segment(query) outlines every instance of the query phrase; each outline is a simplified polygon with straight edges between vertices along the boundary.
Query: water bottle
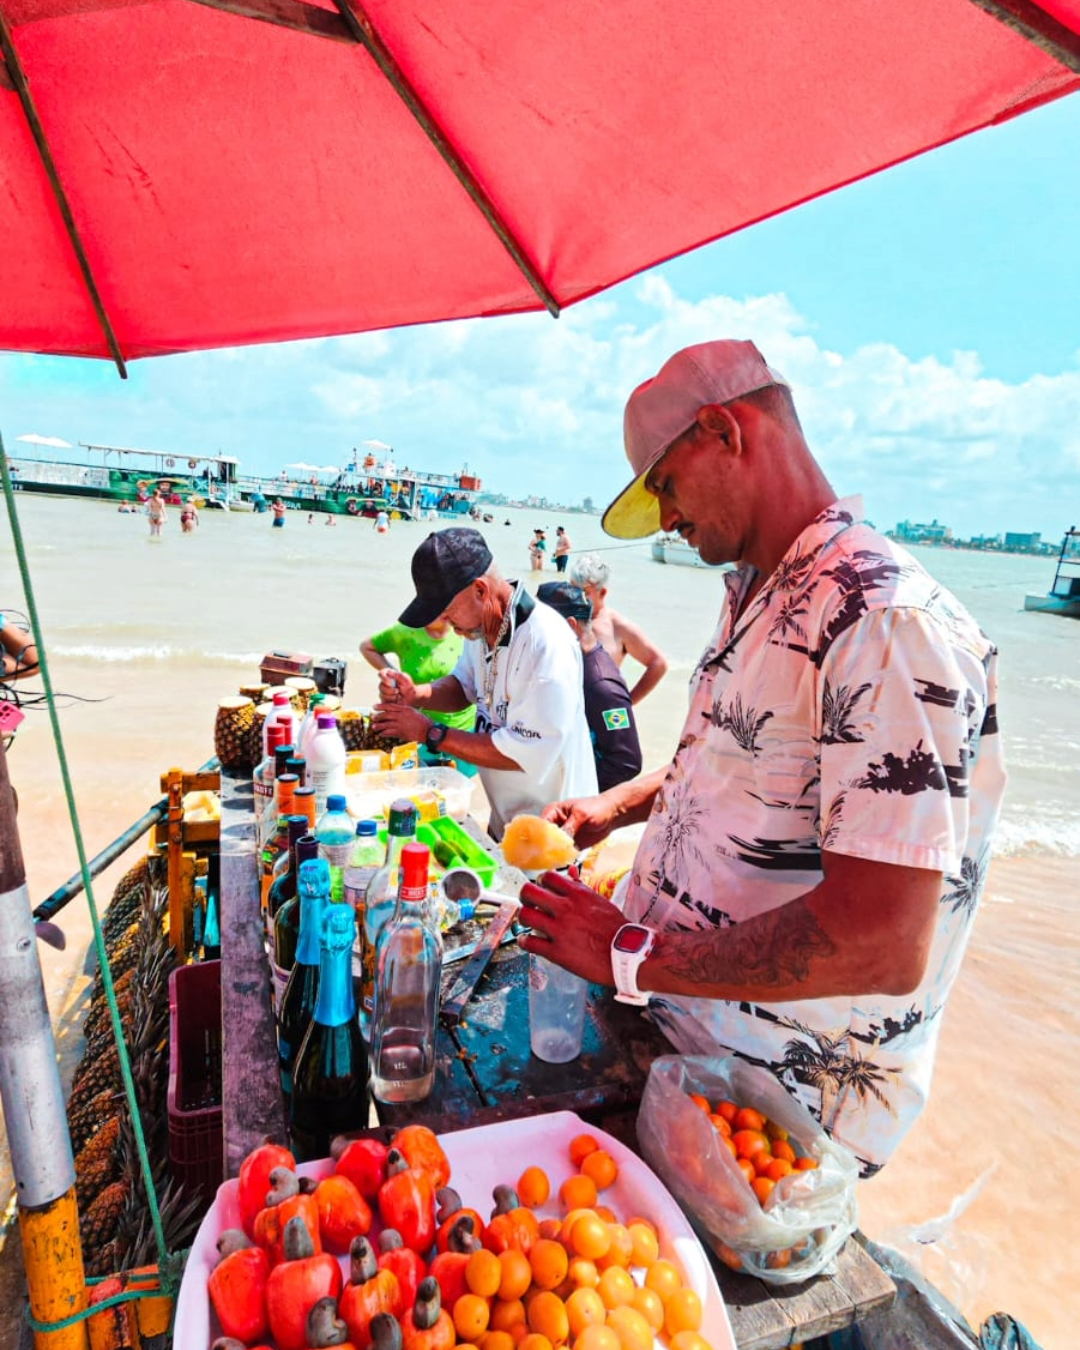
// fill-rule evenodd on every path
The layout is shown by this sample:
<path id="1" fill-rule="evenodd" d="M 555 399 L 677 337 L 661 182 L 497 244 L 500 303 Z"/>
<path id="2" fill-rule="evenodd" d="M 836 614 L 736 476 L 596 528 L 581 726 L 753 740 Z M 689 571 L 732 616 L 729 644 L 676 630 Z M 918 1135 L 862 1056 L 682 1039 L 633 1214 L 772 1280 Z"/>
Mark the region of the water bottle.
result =
<path id="1" fill-rule="evenodd" d="M 287 1110 L 291 1102 L 293 1066 L 305 1033 L 315 1011 L 319 981 L 320 957 L 319 936 L 325 907 L 329 902 L 330 869 L 322 859 L 304 860 L 300 867 L 298 885 L 300 908 L 300 924 L 295 961 L 288 977 L 278 1013 L 278 1056 L 282 1090 Z"/>
<path id="2" fill-rule="evenodd" d="M 372 1092 L 379 1101 L 387 1103 L 415 1102 L 429 1096 L 434 1082 L 436 1021 L 443 949 L 441 936 L 426 918 L 430 854 L 427 845 L 411 843 L 402 848 L 398 910 L 384 931 L 378 946 L 374 1028 L 372 1038 Z"/>
<path id="3" fill-rule="evenodd" d="M 343 876 L 343 901 L 354 909 L 356 927 L 352 963 L 353 977 L 359 1005 L 362 979 L 364 928 L 364 910 L 366 893 L 373 877 L 386 861 L 386 848 L 379 839 L 377 822 L 371 818 L 357 822 L 352 852 Z"/>
<path id="4" fill-rule="evenodd" d="M 292 744 L 296 725 L 290 695 L 287 691 L 279 691 L 273 694 L 271 711 L 267 714 L 262 730 L 262 746 L 264 758 L 269 752 L 269 730 L 272 725 L 284 726 L 288 732 L 284 740 Z"/>
<path id="5" fill-rule="evenodd" d="M 399 879 L 399 859 L 405 845 L 414 841 L 419 820 L 415 805 L 405 798 L 392 802 L 388 819 L 388 842 L 386 862 L 371 878 L 364 900 L 364 933 L 362 957 L 361 997 L 359 1007 L 359 1023 L 366 1040 L 370 1038 L 375 1000 L 376 958 L 379 937 L 396 908 Z"/>
<path id="6" fill-rule="evenodd" d="M 346 796 L 332 792 L 327 799 L 327 808 L 318 821 L 315 831 L 315 836 L 318 842 L 318 856 L 326 860 L 330 869 L 331 899 L 336 902 L 343 898 L 343 876 L 352 854 L 356 836 L 353 821 L 346 808 Z"/>
<path id="7" fill-rule="evenodd" d="M 350 967 L 354 920 L 348 906 L 326 905 L 320 933 L 320 960 L 319 985 L 314 1015 L 305 1034 L 293 1066 L 290 1129 L 291 1147 L 298 1161 L 327 1157 L 331 1139 L 339 1133 L 366 1128 L 368 1116 L 368 1053 L 358 1028 Z"/>
<path id="8" fill-rule="evenodd" d="M 308 743 L 306 756 L 307 764 L 307 784 L 315 788 L 317 818 L 325 812 L 329 794 L 345 794 L 346 749 L 337 727 L 337 718 L 332 714 L 318 714 L 317 719 L 317 730 Z"/>

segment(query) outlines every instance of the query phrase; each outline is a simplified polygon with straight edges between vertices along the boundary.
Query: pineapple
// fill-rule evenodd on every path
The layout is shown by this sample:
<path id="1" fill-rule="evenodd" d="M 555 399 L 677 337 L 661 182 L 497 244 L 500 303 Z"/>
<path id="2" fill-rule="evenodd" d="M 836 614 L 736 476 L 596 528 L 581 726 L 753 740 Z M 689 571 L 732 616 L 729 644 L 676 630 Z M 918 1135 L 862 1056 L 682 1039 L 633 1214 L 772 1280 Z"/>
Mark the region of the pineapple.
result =
<path id="1" fill-rule="evenodd" d="M 87 1276 L 106 1275 L 116 1268 L 117 1250 L 113 1245 L 121 1215 L 131 1191 L 131 1180 L 127 1178 L 110 1183 L 104 1188 L 80 1216 L 80 1230 Z"/>
<path id="2" fill-rule="evenodd" d="M 370 719 L 353 709 L 338 711 L 338 728 L 344 742 L 347 751 L 358 751 L 368 748 L 366 743 L 369 733 Z"/>
<path id="3" fill-rule="evenodd" d="M 103 1123 L 81 1149 L 75 1160 L 76 1192 L 79 1207 L 86 1207 L 108 1185 L 120 1178 L 119 1146 L 121 1131 L 120 1116 L 114 1115 Z"/>
<path id="4" fill-rule="evenodd" d="M 221 699 L 215 720 L 214 733 L 214 747 L 222 768 L 235 771 L 250 770 L 254 767 L 251 757 L 251 730 L 255 723 L 255 705 L 250 698 L 238 696 Z"/>
<path id="5" fill-rule="evenodd" d="M 106 1089 L 94 1097 L 88 1098 L 73 1108 L 70 1102 L 67 1111 L 69 1131 L 73 1152 L 77 1155 L 98 1129 L 102 1121 L 114 1114 L 122 1097 L 116 1090 Z"/>

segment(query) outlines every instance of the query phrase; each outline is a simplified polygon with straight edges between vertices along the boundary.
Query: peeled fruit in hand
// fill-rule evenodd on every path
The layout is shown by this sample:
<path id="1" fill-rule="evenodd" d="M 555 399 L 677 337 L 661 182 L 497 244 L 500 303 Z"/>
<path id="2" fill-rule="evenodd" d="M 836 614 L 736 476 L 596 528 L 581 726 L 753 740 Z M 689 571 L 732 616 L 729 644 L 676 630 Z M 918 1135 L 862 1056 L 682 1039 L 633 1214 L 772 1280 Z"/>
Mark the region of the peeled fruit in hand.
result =
<path id="1" fill-rule="evenodd" d="M 577 849 L 573 839 L 557 826 L 537 816 L 524 814 L 512 819 L 507 826 L 502 841 L 503 856 L 509 864 L 527 871 L 540 871 L 567 866 L 575 861 Z"/>

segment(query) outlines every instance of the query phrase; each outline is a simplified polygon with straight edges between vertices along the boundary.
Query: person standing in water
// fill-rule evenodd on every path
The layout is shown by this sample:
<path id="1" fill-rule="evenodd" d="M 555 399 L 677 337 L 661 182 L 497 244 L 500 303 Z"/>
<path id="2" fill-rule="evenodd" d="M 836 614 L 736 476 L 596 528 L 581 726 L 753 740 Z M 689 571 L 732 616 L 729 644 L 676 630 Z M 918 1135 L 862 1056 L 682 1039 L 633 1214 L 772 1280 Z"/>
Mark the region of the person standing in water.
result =
<path id="1" fill-rule="evenodd" d="M 198 527 L 199 519 L 194 497 L 189 497 L 187 501 L 183 506 L 180 513 L 180 525 L 183 533 L 191 533 Z"/>
<path id="2" fill-rule="evenodd" d="M 163 527 L 167 519 L 166 505 L 160 489 L 156 488 L 153 493 L 148 504 L 147 509 L 151 538 L 161 537 Z"/>
<path id="3" fill-rule="evenodd" d="M 272 504 L 272 527 L 283 528 L 285 523 L 286 507 L 281 497 L 277 497 Z"/>
<path id="4" fill-rule="evenodd" d="M 572 545 L 569 537 L 562 526 L 558 526 L 556 530 L 556 539 L 554 551 L 554 559 L 558 574 L 565 574 Z"/>

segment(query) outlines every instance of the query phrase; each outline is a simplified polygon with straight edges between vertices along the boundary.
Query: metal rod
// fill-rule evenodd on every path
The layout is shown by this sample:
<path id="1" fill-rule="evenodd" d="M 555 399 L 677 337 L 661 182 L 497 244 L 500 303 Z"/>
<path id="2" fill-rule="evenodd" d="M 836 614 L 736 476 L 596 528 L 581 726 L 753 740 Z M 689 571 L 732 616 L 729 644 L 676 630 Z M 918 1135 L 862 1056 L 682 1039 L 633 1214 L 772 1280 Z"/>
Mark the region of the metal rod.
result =
<path id="1" fill-rule="evenodd" d="M 38 954 L 5 751 L 0 746 L 0 1100 L 12 1164 L 21 1229 L 30 1242 L 25 1263 L 31 1309 L 39 1320 L 58 1320 L 81 1310 L 85 1300 L 85 1278 L 74 1198 L 75 1170 L 56 1050 Z M 41 1350 L 80 1350 L 87 1342 L 84 1322 L 59 1332 L 38 1334 L 35 1339 Z"/>
<path id="2" fill-rule="evenodd" d="M 96 877 L 155 825 L 165 817 L 167 809 L 167 798 L 163 799 L 153 806 L 121 835 L 91 860 L 87 865 L 91 878 Z M 47 920 L 53 917 L 84 889 L 82 874 L 76 873 L 35 908 L 33 914 L 34 920 Z"/>
<path id="3" fill-rule="evenodd" d="M 46 174 L 98 320 L 121 378 L 127 379 L 126 364 L 87 257 L 76 222 L 17 52 L 5 14 L 0 7 L 0 50 L 22 107 Z"/>
<path id="4" fill-rule="evenodd" d="M 1074 72 L 1080 73 L 1080 35 L 1053 17 L 1040 5 L 1031 0 L 970 0 L 978 7 Z"/>

